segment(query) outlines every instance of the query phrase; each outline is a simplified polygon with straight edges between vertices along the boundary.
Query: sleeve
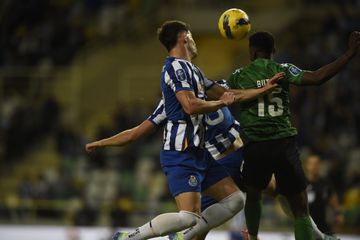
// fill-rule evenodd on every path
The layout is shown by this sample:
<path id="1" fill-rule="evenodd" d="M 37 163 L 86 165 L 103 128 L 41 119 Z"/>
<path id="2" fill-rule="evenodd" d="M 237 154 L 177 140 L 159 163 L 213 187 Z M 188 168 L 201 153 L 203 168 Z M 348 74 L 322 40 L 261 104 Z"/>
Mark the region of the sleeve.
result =
<path id="1" fill-rule="evenodd" d="M 214 87 L 215 82 L 211 80 L 209 80 L 209 79 L 205 77 L 204 80 L 205 89 L 207 90 L 211 88 L 213 85 Z"/>
<path id="2" fill-rule="evenodd" d="M 158 105 L 154 111 L 148 118 L 149 121 L 153 123 L 155 127 L 159 128 L 165 125 L 167 118 L 165 110 L 164 100 L 162 98 Z"/>
<path id="3" fill-rule="evenodd" d="M 165 83 L 170 86 L 173 91 L 176 92 L 182 90 L 194 90 L 191 79 L 190 74 L 191 76 L 190 71 L 188 67 L 185 63 L 178 61 L 174 61 L 168 68 L 165 72 L 165 77 L 164 75 Z"/>
<path id="4" fill-rule="evenodd" d="M 282 64 L 283 70 L 285 72 L 287 81 L 290 83 L 295 84 L 301 84 L 302 78 L 303 78 L 304 70 L 303 70 L 292 64 L 286 63 L 287 64 Z"/>

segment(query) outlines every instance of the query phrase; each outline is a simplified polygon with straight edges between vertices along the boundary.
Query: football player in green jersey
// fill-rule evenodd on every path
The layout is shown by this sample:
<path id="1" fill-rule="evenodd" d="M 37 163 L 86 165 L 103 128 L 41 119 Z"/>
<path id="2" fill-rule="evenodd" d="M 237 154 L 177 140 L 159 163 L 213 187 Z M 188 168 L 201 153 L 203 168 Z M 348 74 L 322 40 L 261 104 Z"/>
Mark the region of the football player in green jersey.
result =
<path id="1" fill-rule="evenodd" d="M 244 164 L 243 168 L 244 180 L 247 187 L 247 195 L 245 209 L 246 220 L 251 240 L 257 238 L 261 211 L 261 190 L 267 186 L 274 173 L 278 192 L 286 197 L 290 205 L 291 210 L 295 218 L 295 240 L 306 240 L 313 239 L 306 191 L 307 182 L 301 164 L 295 138 L 297 131 L 291 124 L 289 104 L 290 100 L 289 85 L 319 85 L 325 83 L 341 70 L 357 53 L 360 43 L 360 32 L 355 31 L 350 34 L 347 51 L 334 61 L 314 71 L 304 71 L 291 64 L 280 64 L 272 60 L 272 56 L 275 50 L 273 36 L 267 32 L 258 32 L 252 35 L 249 40 L 249 46 L 251 62 L 248 66 L 237 70 L 232 74 L 228 82 L 231 89 L 240 89 L 259 88 L 266 84 L 266 80 L 257 79 L 267 79 L 279 72 L 285 72 L 285 78 L 278 83 L 278 88 L 272 92 L 253 101 L 241 104 L 241 112 L 237 119 L 241 124 L 246 142 L 244 152 Z"/>

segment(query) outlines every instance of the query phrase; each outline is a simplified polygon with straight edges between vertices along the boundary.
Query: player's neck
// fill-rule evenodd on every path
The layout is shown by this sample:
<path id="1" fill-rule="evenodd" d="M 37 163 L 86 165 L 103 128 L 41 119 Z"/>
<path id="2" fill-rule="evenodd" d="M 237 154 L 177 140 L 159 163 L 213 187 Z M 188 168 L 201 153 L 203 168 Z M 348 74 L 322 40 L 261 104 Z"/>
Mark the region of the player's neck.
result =
<path id="1" fill-rule="evenodd" d="M 312 174 L 308 173 L 307 176 L 308 180 L 312 182 L 314 182 L 318 180 L 319 179 L 319 175 L 317 174 Z"/>
<path id="2" fill-rule="evenodd" d="M 272 56 L 266 53 L 261 52 L 257 52 L 255 56 L 255 60 L 260 58 L 265 59 L 270 59 L 268 60 L 272 59 Z"/>
<path id="3" fill-rule="evenodd" d="M 185 49 L 177 48 L 172 49 L 169 53 L 169 56 L 172 57 L 173 57 L 186 60 L 190 62 L 191 62 L 192 58 L 191 54 Z"/>

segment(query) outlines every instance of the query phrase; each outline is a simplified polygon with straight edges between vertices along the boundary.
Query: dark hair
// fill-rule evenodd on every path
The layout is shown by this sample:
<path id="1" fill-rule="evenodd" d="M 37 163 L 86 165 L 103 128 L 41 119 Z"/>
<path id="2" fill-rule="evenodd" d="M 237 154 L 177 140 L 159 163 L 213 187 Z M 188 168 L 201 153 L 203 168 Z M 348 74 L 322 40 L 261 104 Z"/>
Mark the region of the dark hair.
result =
<path id="1" fill-rule="evenodd" d="M 158 37 L 160 41 L 166 48 L 169 51 L 175 46 L 177 42 L 178 34 L 184 31 L 186 32 L 190 30 L 189 26 L 185 23 L 180 21 L 174 20 L 172 21 L 166 21 L 158 30 Z"/>
<path id="2" fill-rule="evenodd" d="M 252 34 L 249 39 L 249 46 L 257 49 L 262 52 L 269 54 L 271 54 L 273 51 L 275 42 L 274 38 L 272 34 L 268 32 L 257 32 L 253 34 Z"/>

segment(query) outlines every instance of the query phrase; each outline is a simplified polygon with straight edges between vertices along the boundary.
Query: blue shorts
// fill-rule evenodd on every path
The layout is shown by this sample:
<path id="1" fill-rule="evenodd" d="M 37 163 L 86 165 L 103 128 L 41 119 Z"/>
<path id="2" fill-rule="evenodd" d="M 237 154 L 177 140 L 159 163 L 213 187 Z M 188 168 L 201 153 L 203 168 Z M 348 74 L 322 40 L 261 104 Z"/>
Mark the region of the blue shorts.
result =
<path id="1" fill-rule="evenodd" d="M 191 149 L 183 152 L 175 151 L 162 150 L 160 154 L 160 160 L 161 166 L 167 178 L 170 191 L 173 197 L 185 192 L 201 192 L 229 175 L 225 168 L 218 164 L 215 160 L 206 158 L 206 152 L 201 149 Z"/>
<path id="2" fill-rule="evenodd" d="M 236 184 L 240 189 L 243 189 L 242 182 L 242 175 L 240 170 L 243 160 L 243 153 L 242 155 L 243 148 L 239 148 L 238 150 L 221 159 L 216 161 L 216 162 L 224 167 L 230 175 Z M 216 200 L 204 194 L 202 194 L 201 205 L 201 211 L 205 210 L 208 207 L 218 202 Z"/>

